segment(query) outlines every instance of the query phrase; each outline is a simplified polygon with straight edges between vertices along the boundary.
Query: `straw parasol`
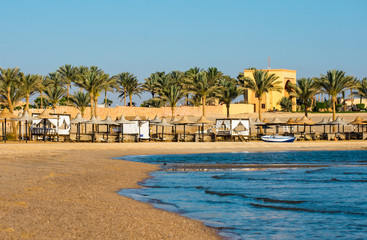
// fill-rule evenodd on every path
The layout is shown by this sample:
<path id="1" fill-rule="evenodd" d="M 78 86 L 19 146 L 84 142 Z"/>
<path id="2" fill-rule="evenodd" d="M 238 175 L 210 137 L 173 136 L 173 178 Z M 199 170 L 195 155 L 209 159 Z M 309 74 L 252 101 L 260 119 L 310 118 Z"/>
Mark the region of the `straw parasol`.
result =
<path id="1" fill-rule="evenodd" d="M 109 133 L 109 129 L 110 125 L 119 125 L 113 121 L 112 120 L 110 116 L 108 116 L 103 120 L 101 122 L 102 124 L 107 125 L 107 140 L 108 142 Z"/>
<path id="2" fill-rule="evenodd" d="M 94 142 L 95 128 L 96 123 L 97 125 L 102 124 L 104 124 L 94 116 L 92 116 L 90 120 L 89 119 L 87 123 L 90 124 L 92 124 L 92 142 Z"/>
<path id="3" fill-rule="evenodd" d="M 150 121 L 151 124 L 155 124 L 161 122 L 161 120 L 158 116 L 157 114 L 154 119 Z"/>
<path id="4" fill-rule="evenodd" d="M 124 136 L 123 125 L 126 124 L 135 124 L 135 123 L 125 119 L 126 118 L 122 115 L 121 115 L 120 119 L 116 121 L 115 122 L 115 123 L 120 125 L 121 131 L 121 138 L 119 138 L 119 142 L 124 141 L 123 134 Z"/>
<path id="5" fill-rule="evenodd" d="M 304 125 L 304 132 L 306 132 L 306 125 L 309 125 L 310 127 L 310 134 L 311 132 L 311 125 L 314 125 L 315 123 L 309 119 L 305 116 L 303 117 L 299 120 L 294 122 L 299 125 Z"/>
<path id="6" fill-rule="evenodd" d="M 174 123 L 177 125 L 183 125 L 184 127 L 184 141 L 186 141 L 186 133 L 185 135 L 186 130 L 185 132 L 186 125 L 190 124 L 194 124 L 194 122 L 189 120 L 186 116 L 183 116 L 182 119 Z"/>
<path id="7" fill-rule="evenodd" d="M 71 124 L 75 124 L 88 122 L 88 120 L 83 118 L 82 117 L 80 113 L 78 113 L 76 117 L 70 121 Z"/>
<path id="8" fill-rule="evenodd" d="M 355 120 L 349 123 L 350 124 L 354 125 L 358 125 L 358 134 L 359 132 L 359 126 L 362 125 L 362 133 L 363 131 L 363 125 L 366 125 L 367 123 L 365 123 L 363 119 L 361 117 L 357 116 Z"/>
<path id="9" fill-rule="evenodd" d="M 44 110 L 40 115 L 36 116 L 38 119 L 58 119 L 56 116 L 50 115 L 48 111 L 46 110 Z"/>
<path id="10" fill-rule="evenodd" d="M 14 118 L 11 120 L 17 121 L 21 121 L 19 122 L 25 121 L 25 132 L 26 130 L 25 136 L 26 144 L 28 140 L 28 122 L 31 121 L 39 119 L 37 117 L 33 117 L 29 115 L 27 111 L 24 111 L 23 115 L 22 116 L 20 112 L 20 117 L 18 118 Z M 19 125 L 19 130 L 21 136 L 21 125 Z"/>
<path id="11" fill-rule="evenodd" d="M 344 131 L 344 126 L 349 124 L 341 118 L 339 117 L 338 116 L 336 120 L 329 123 L 331 125 L 338 125 L 338 132 L 339 134 L 340 130 L 339 128 L 341 124 L 343 127 L 343 133 Z"/>
<path id="12" fill-rule="evenodd" d="M 76 124 L 77 126 L 77 131 L 78 141 L 80 141 L 80 125 L 81 123 L 85 123 L 89 121 L 88 120 L 83 118 L 82 117 L 80 113 L 78 113 L 76 117 L 69 122 L 72 124 Z"/>
<path id="13" fill-rule="evenodd" d="M 324 135 L 326 132 L 326 125 L 329 125 L 329 122 L 324 118 L 319 122 L 314 125 L 323 125 L 324 127 Z"/>
<path id="14" fill-rule="evenodd" d="M 164 138 L 164 127 L 168 126 L 172 126 L 172 124 L 168 123 L 166 120 L 166 118 L 162 118 L 161 122 L 156 124 L 157 126 L 161 126 L 162 128 L 162 142 Z"/>
<path id="15" fill-rule="evenodd" d="M 42 120 L 43 122 L 43 141 L 46 141 L 46 120 L 49 119 L 58 119 L 58 117 L 51 115 L 50 116 L 49 110 L 48 112 L 46 108 L 40 115 L 36 116 L 37 118 Z"/>
<path id="16" fill-rule="evenodd" d="M 2 112 L 0 114 L 0 118 L 4 119 L 5 123 L 5 129 L 4 142 L 6 143 L 7 138 L 6 133 L 6 120 L 9 119 L 14 119 L 19 117 L 17 116 L 16 116 L 11 113 L 10 112 L 7 108 L 4 108 Z"/>
<path id="17" fill-rule="evenodd" d="M 202 125 L 202 142 L 204 142 L 204 125 L 207 124 L 213 124 L 213 122 L 207 119 L 205 116 L 201 116 L 195 123 L 195 124 L 199 125 L 199 129 L 200 129 L 200 125 Z"/>
<path id="18" fill-rule="evenodd" d="M 284 124 L 285 123 L 278 118 L 277 117 L 273 118 L 270 122 L 269 120 L 269 124 L 268 122 L 267 125 L 275 125 L 276 127 L 276 133 L 277 135 L 279 130 L 279 126 L 280 124 Z"/>

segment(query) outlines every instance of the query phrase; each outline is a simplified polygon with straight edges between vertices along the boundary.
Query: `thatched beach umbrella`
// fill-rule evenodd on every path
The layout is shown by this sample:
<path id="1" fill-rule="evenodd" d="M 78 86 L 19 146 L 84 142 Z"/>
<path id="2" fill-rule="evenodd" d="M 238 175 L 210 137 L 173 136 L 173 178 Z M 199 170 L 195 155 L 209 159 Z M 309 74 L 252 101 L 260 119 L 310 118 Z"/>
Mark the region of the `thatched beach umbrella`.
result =
<path id="1" fill-rule="evenodd" d="M 42 120 L 43 122 L 43 141 L 46 141 L 46 123 L 47 119 L 59 119 L 56 116 L 50 115 L 48 111 L 46 110 L 44 110 L 40 115 L 36 116 L 37 118 Z"/>
<path id="2" fill-rule="evenodd" d="M 270 122 L 266 124 L 269 125 L 275 125 L 276 127 L 276 134 L 278 134 L 279 126 L 280 125 L 285 123 L 278 118 L 276 117 L 274 118 L 270 121 L 268 121 Z"/>
<path id="3" fill-rule="evenodd" d="M 290 126 L 290 133 L 292 133 L 292 126 L 297 124 L 295 124 L 295 120 L 293 118 L 289 118 L 287 122 L 285 123 L 284 124 L 284 125 L 289 126 Z"/>
<path id="4" fill-rule="evenodd" d="M 195 124 L 199 125 L 199 133 L 200 131 L 200 124 L 202 127 L 202 142 L 204 142 L 204 128 L 205 124 L 210 125 L 208 124 L 213 124 L 213 122 L 209 120 L 204 116 L 201 116 L 195 123 Z"/>
<path id="5" fill-rule="evenodd" d="M 102 124 L 107 125 L 107 141 L 108 141 L 110 126 L 113 125 L 119 125 L 113 121 L 112 120 L 110 116 L 108 116 L 103 120 L 101 122 Z"/>
<path id="6" fill-rule="evenodd" d="M 161 122 L 156 124 L 157 125 L 162 127 L 162 142 L 164 138 L 164 127 L 168 126 L 172 126 L 172 124 L 168 123 L 166 120 L 166 118 L 162 118 L 162 121 Z"/>
<path id="7" fill-rule="evenodd" d="M 326 132 L 326 125 L 329 125 L 329 122 L 324 118 L 319 122 L 314 125 L 323 125 L 324 129 L 324 135 Z"/>
<path id="8" fill-rule="evenodd" d="M 311 125 L 314 125 L 315 123 L 309 119 L 305 116 L 303 117 L 299 120 L 294 123 L 301 125 L 304 125 L 304 132 L 306 132 L 306 125 L 310 126 L 310 134 L 311 132 Z"/>
<path id="9" fill-rule="evenodd" d="M 28 122 L 35 120 L 39 120 L 38 119 L 37 117 L 31 117 L 28 113 L 27 111 L 24 111 L 23 115 L 19 118 L 15 118 L 11 120 L 22 122 L 23 121 L 25 121 L 25 138 L 27 144 L 28 138 Z M 21 125 L 19 125 L 19 129 L 21 129 Z"/>
<path id="10" fill-rule="evenodd" d="M 358 134 L 359 132 L 359 126 L 362 125 L 362 133 L 363 131 L 363 125 L 367 125 L 366 124 L 362 118 L 358 116 L 357 116 L 355 120 L 349 123 L 350 124 L 354 125 L 358 125 Z"/>
<path id="11" fill-rule="evenodd" d="M 133 124 L 135 123 L 128 120 L 127 121 L 123 115 L 121 115 L 120 119 L 114 122 L 120 125 L 121 131 L 121 138 L 119 138 L 119 142 L 124 141 L 124 136 L 123 125 L 126 124 Z"/>
<path id="12" fill-rule="evenodd" d="M 257 119 L 253 122 L 251 122 L 252 125 L 257 126 L 256 130 L 257 128 L 257 135 L 259 135 L 259 130 L 260 126 L 263 126 L 267 124 L 263 122 L 258 118 L 255 118 Z"/>
<path id="13" fill-rule="evenodd" d="M 189 120 L 186 116 L 183 116 L 182 119 L 176 122 L 175 121 L 175 125 L 183 125 L 184 129 L 184 143 L 186 140 L 186 133 L 185 135 L 186 131 L 185 132 L 186 125 L 190 124 L 194 124 L 194 122 Z"/>
<path id="14" fill-rule="evenodd" d="M 94 116 L 92 116 L 90 120 L 86 123 L 91 124 L 92 124 L 92 142 L 94 142 L 95 132 L 95 125 L 99 126 L 97 125 L 102 124 L 100 120 L 99 120 Z"/>
<path id="15" fill-rule="evenodd" d="M 338 133 L 340 133 L 340 128 L 339 128 L 341 124 L 343 127 L 343 133 L 344 131 L 344 126 L 349 124 L 341 118 L 339 117 L 338 116 L 336 120 L 331 122 L 330 125 L 338 125 Z"/>
<path id="16" fill-rule="evenodd" d="M 6 143 L 7 138 L 6 133 L 6 129 L 7 119 L 11 119 L 18 118 L 18 116 L 16 116 L 11 113 L 10 112 L 7 108 L 4 108 L 2 112 L 0 114 L 0 119 L 4 119 L 5 129 L 5 133 L 3 138 L 5 143 Z"/>
<path id="17" fill-rule="evenodd" d="M 156 124 L 161 122 L 161 120 L 158 116 L 157 114 L 154 119 L 150 121 L 151 124 L 156 126 L 156 136 L 158 132 L 158 126 Z"/>
<path id="18" fill-rule="evenodd" d="M 88 120 L 83 118 L 82 117 L 80 113 L 78 113 L 76 117 L 69 122 L 72 124 L 76 124 L 77 126 L 77 136 L 76 134 L 78 141 L 80 141 L 80 125 L 81 123 L 85 123 L 89 121 Z"/>

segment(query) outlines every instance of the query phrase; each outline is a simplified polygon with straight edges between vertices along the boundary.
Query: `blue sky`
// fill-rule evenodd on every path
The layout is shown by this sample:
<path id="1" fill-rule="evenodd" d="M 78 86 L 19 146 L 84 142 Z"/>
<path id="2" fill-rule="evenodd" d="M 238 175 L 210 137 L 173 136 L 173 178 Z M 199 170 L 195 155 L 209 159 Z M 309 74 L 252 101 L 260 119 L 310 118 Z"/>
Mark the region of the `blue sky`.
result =
<path id="1" fill-rule="evenodd" d="M 1 11 L 0 66 L 4 68 L 19 66 L 24 73 L 46 74 L 65 64 L 80 65 L 96 65 L 111 75 L 127 71 L 137 75 L 141 82 L 153 72 L 158 71 L 186 70 L 195 66 L 203 68 L 214 66 L 226 74 L 235 77 L 239 72 L 248 67 L 267 68 L 267 57 L 271 56 L 271 67 L 297 70 L 297 77 L 311 77 L 318 76 L 330 69 L 340 69 L 359 78 L 367 77 L 366 67 L 367 47 L 367 1 L 309 0 L 299 1 L 281 0 L 275 1 L 205 0 L 197 1 L 189 0 L 165 1 L 161 0 L 109 1 L 35 1 L 0 0 Z M 111 93 L 110 98 L 117 104 L 116 96 Z M 133 100 L 139 102 L 138 98 Z"/>

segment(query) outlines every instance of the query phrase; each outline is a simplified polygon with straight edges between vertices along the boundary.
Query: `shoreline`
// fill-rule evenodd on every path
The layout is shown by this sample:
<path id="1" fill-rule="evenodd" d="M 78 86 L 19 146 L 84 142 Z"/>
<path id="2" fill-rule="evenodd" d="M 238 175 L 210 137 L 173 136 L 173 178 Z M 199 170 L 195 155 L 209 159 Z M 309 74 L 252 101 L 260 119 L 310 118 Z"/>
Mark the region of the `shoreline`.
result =
<path id="1" fill-rule="evenodd" d="M 0 239 L 19 239 L 23 238 L 36 239 L 68 239 L 72 238 L 83 239 L 92 237 L 96 239 L 132 239 L 136 238 L 151 239 L 221 239 L 214 229 L 207 227 L 201 222 L 184 217 L 174 213 L 154 208 L 153 206 L 119 195 L 118 191 L 125 188 L 141 188 L 138 183 L 150 177 L 150 173 L 159 169 L 159 165 L 140 163 L 112 158 L 131 155 L 177 154 L 194 153 L 255 151 L 262 152 L 292 150 L 300 151 L 325 150 L 367 150 L 367 142 L 361 141 L 344 141 L 342 142 L 319 142 L 277 143 L 272 144 L 260 142 L 239 143 L 231 142 L 203 143 L 132 143 L 114 144 L 70 143 L 0 144 L 0 183 L 1 187 L 0 200 Z"/>

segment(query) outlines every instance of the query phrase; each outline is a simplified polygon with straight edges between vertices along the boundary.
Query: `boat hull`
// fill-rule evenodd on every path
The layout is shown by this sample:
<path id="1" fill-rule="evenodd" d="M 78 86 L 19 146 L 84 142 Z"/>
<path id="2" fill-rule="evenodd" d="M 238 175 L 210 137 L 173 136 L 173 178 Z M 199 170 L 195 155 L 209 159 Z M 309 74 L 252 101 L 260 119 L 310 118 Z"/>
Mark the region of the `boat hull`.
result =
<path id="1" fill-rule="evenodd" d="M 296 137 L 286 136 L 276 136 L 269 135 L 265 136 L 262 136 L 261 139 L 262 140 L 266 142 L 294 142 L 296 139 Z"/>

